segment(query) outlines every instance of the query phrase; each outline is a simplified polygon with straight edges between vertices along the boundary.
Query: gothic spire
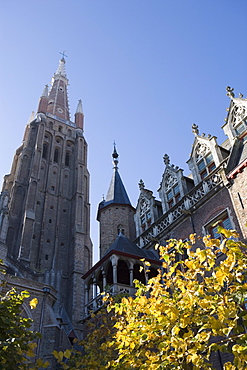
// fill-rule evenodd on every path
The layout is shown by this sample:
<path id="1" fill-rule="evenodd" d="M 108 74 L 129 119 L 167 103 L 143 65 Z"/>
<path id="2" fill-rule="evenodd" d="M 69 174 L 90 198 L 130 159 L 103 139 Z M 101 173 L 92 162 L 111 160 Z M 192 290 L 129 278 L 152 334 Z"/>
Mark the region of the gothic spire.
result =
<path id="1" fill-rule="evenodd" d="M 123 204 L 127 204 L 131 205 L 129 198 L 118 171 L 118 158 L 119 156 L 116 149 L 116 145 L 114 141 L 114 148 L 112 156 L 113 160 L 113 165 L 114 165 L 113 169 L 113 173 L 111 181 L 106 198 L 104 206 L 110 203 Z"/>
<path id="2" fill-rule="evenodd" d="M 52 85 L 50 91 L 48 95 L 48 100 L 47 113 L 57 116 L 67 121 L 71 120 L 70 119 L 68 99 L 67 92 L 68 80 L 66 76 L 65 67 L 65 61 L 64 56 L 60 59 L 57 70 L 52 79 Z"/>
<path id="3" fill-rule="evenodd" d="M 84 117 L 83 110 L 82 101 L 81 98 L 78 102 L 78 103 L 75 115 L 75 121 L 76 127 L 81 129 L 82 130 L 83 130 L 84 122 Z"/>

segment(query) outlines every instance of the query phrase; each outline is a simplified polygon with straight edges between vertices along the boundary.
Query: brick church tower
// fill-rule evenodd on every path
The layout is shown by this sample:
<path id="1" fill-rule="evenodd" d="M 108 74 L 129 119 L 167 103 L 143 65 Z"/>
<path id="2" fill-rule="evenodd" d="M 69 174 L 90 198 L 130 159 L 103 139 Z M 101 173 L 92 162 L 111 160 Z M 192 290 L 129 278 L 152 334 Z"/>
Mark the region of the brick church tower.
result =
<path id="1" fill-rule="evenodd" d="M 92 245 L 90 235 L 89 173 L 87 167 L 87 145 L 83 132 L 83 126 L 84 116 L 80 99 L 75 115 L 74 121 L 70 120 L 67 90 L 68 82 L 65 70 L 65 61 L 64 56 L 59 62 L 58 68 L 52 79 L 51 89 L 46 86 L 40 99 L 36 116 L 27 124 L 22 145 L 16 150 L 10 174 L 5 176 L 0 201 L 0 249 L 9 273 L 30 282 L 26 285 L 32 286 L 32 281 L 43 286 L 48 286 L 56 292 L 56 298 L 52 309 L 57 317 L 66 316 L 66 321 L 70 323 L 70 331 L 80 331 L 80 321 L 82 313 L 83 300 L 81 276 L 91 267 L 92 251 Z"/>

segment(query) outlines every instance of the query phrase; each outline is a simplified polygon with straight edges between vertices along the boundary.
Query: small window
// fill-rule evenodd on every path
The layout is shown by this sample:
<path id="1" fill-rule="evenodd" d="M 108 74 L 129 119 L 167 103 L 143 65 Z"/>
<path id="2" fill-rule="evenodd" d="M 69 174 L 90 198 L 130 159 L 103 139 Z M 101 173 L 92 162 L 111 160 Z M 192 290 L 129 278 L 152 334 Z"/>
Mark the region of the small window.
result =
<path id="1" fill-rule="evenodd" d="M 246 121 L 244 121 L 240 123 L 241 124 L 237 126 L 235 130 L 236 130 L 237 135 L 239 135 L 243 133 L 246 129 Z"/>
<path id="2" fill-rule="evenodd" d="M 207 164 L 211 163 L 213 160 L 213 158 L 212 153 L 209 153 L 205 158 Z"/>
<path id="3" fill-rule="evenodd" d="M 59 154 L 59 150 L 56 148 L 54 152 L 54 162 L 57 163 L 58 163 Z"/>
<path id="4" fill-rule="evenodd" d="M 48 254 L 45 255 L 45 260 L 48 260 Z"/>
<path id="5" fill-rule="evenodd" d="M 120 233 L 124 235 L 124 229 L 122 225 L 118 225 L 118 236 Z"/>
<path id="6" fill-rule="evenodd" d="M 48 146 L 45 142 L 43 145 L 43 147 L 42 158 L 47 159 Z"/>
<path id="7" fill-rule="evenodd" d="M 179 193 L 180 189 L 179 191 L 179 187 L 178 184 L 174 186 L 173 189 L 175 195 Z"/>
<path id="8" fill-rule="evenodd" d="M 69 167 L 70 163 L 70 155 L 67 151 L 65 158 L 65 166 Z"/>
<path id="9" fill-rule="evenodd" d="M 216 168 L 216 166 L 213 160 L 213 156 L 212 153 L 209 153 L 197 163 L 197 166 L 201 179 L 203 179 L 211 172 Z"/>
<path id="10" fill-rule="evenodd" d="M 172 208 L 174 204 L 175 204 L 173 199 L 171 199 L 168 203 L 169 208 Z"/>
<path id="11" fill-rule="evenodd" d="M 173 198 L 173 193 L 174 192 L 170 191 L 167 193 L 167 197 L 168 201 Z"/>
<path id="12" fill-rule="evenodd" d="M 204 160 L 201 160 L 197 165 L 199 171 L 200 173 L 203 169 L 204 171 L 204 169 L 206 166 Z"/>
<path id="13" fill-rule="evenodd" d="M 181 199 L 180 190 L 178 183 L 170 189 L 166 194 L 167 201 L 169 209 L 171 208 Z"/>

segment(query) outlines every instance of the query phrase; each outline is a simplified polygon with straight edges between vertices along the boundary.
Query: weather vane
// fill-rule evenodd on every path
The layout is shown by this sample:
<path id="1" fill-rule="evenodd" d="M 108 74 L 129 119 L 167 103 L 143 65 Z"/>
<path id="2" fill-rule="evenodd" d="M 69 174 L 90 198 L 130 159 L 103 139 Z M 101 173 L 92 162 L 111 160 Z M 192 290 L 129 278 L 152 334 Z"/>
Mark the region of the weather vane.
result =
<path id="1" fill-rule="evenodd" d="M 65 55 L 65 52 L 66 50 L 62 52 L 58 52 L 61 54 L 64 60 L 64 57 L 68 57 L 69 56 Z"/>

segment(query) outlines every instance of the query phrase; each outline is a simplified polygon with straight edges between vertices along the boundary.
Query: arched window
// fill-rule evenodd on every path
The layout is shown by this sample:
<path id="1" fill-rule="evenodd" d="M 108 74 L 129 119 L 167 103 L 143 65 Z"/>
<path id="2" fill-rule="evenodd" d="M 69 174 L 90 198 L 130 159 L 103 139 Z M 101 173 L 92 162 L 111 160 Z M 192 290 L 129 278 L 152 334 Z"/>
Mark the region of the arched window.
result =
<path id="1" fill-rule="evenodd" d="M 58 163 L 59 155 L 59 150 L 56 148 L 54 152 L 54 162 L 57 163 Z"/>
<path id="2" fill-rule="evenodd" d="M 130 285 L 130 276 L 128 267 L 125 261 L 120 260 L 118 261 L 117 272 L 117 282 L 121 284 Z"/>
<path id="3" fill-rule="evenodd" d="M 43 147 L 42 158 L 47 159 L 48 147 L 49 146 L 45 143 L 44 142 Z"/>
<path id="4" fill-rule="evenodd" d="M 65 160 L 65 166 L 69 167 L 70 165 L 70 155 L 67 151 L 66 153 Z"/>

